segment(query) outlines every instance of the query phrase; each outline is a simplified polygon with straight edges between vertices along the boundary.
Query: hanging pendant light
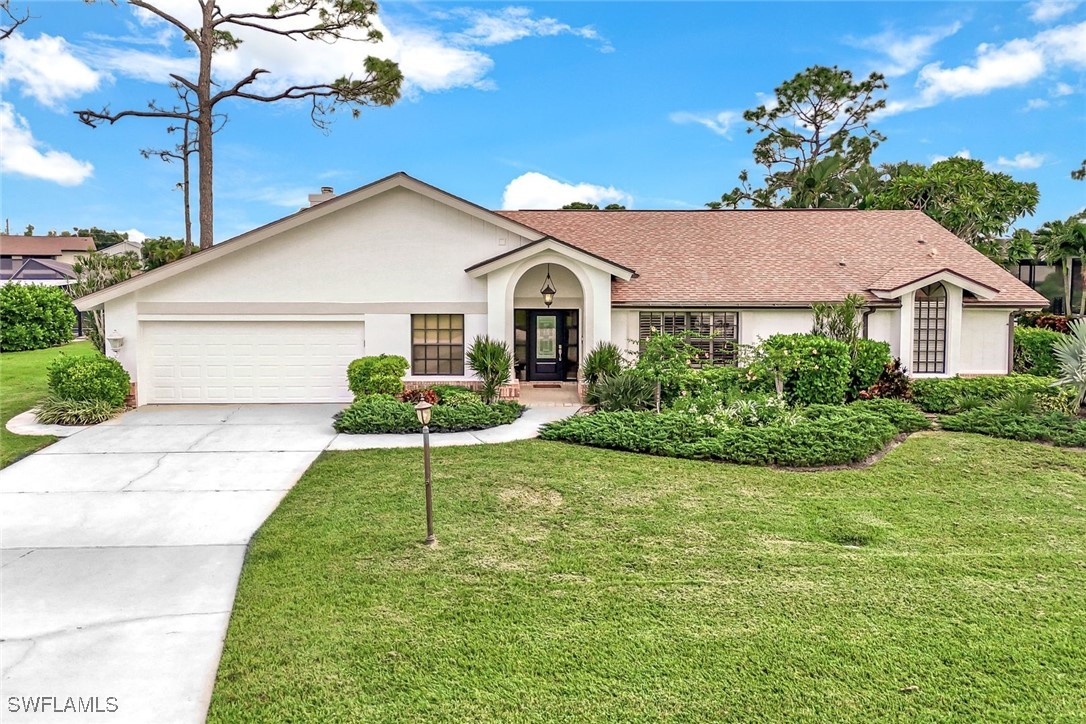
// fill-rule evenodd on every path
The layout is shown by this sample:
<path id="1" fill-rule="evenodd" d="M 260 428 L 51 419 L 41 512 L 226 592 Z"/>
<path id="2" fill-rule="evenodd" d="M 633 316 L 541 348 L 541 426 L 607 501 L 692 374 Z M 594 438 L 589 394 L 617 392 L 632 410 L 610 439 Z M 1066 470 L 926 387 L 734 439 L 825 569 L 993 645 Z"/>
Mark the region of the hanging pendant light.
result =
<path id="1" fill-rule="evenodd" d="M 547 273 L 544 284 L 540 290 L 545 304 L 549 308 L 552 304 L 557 291 L 550 276 L 550 266 L 548 263 L 547 268 Z"/>

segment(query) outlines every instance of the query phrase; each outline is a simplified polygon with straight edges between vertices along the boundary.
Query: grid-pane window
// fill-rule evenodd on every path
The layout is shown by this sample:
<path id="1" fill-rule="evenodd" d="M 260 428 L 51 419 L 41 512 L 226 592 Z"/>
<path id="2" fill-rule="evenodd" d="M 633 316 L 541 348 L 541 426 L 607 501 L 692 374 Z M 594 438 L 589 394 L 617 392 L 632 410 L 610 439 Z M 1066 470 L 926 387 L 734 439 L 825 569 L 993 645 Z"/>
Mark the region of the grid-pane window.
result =
<path id="1" fill-rule="evenodd" d="M 687 342 L 699 351 L 699 364 L 710 363 L 716 365 L 735 365 L 737 360 L 738 330 L 738 312 L 707 311 L 644 311 L 640 313 L 639 339 L 645 341 L 652 333 L 680 334 L 684 336 Z"/>
<path id="2" fill-rule="evenodd" d="M 452 314 L 418 314 L 411 316 L 412 332 L 412 374 L 417 375 L 463 375 L 465 367 L 464 344 L 464 315 Z"/>
<path id="3" fill-rule="evenodd" d="M 916 291 L 914 302 L 913 348 L 913 373 L 944 373 L 946 367 L 947 292 L 943 284 L 935 284 Z"/>

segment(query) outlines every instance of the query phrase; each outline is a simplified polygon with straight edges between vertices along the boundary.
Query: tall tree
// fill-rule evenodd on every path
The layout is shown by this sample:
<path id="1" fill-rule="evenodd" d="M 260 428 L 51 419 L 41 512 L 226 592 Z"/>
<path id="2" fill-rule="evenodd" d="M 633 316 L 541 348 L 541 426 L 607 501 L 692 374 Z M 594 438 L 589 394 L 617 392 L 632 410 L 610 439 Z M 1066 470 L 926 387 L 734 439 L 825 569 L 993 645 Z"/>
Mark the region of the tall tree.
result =
<path id="1" fill-rule="evenodd" d="M 364 106 L 391 106 L 399 97 L 403 76 L 396 62 L 371 56 L 365 58 L 363 78 L 344 76 L 322 83 L 288 85 L 277 92 L 257 92 L 252 85 L 269 70 L 256 67 L 232 85 L 216 81 L 214 58 L 216 53 L 236 50 L 243 42 L 234 32 L 263 32 L 295 40 L 378 42 L 383 36 L 371 23 L 378 7 L 375 0 L 275 0 L 265 11 L 231 12 L 224 10 L 224 0 L 193 0 L 199 7 L 200 15 L 198 23 L 188 23 L 166 11 L 156 0 L 127 0 L 128 4 L 146 11 L 176 28 L 195 50 L 198 60 L 198 72 L 195 79 L 172 73 L 169 78 L 192 92 L 195 101 L 193 110 L 177 105 L 165 107 L 152 102 L 144 109 L 133 109 L 112 113 L 107 106 L 100 111 L 84 110 L 76 112 L 81 121 L 93 127 L 105 122 L 112 124 L 125 117 L 159 118 L 191 123 L 195 128 L 198 159 L 198 204 L 200 248 L 209 248 L 214 242 L 213 153 L 213 132 L 218 105 L 230 99 L 243 99 L 267 103 L 289 100 L 308 100 L 312 103 L 311 118 L 318 127 L 327 127 L 330 113 L 340 106 L 349 107 L 356 118 Z"/>
<path id="2" fill-rule="evenodd" d="M 166 163 L 171 163 L 175 160 L 180 160 L 182 167 L 182 180 L 175 185 L 183 194 L 184 240 L 185 255 L 192 252 L 191 186 L 190 159 L 197 151 L 192 120 L 186 119 L 178 125 L 171 125 L 166 128 L 168 134 L 181 133 L 181 141 L 173 147 L 162 149 L 141 149 L 140 153 L 145 158 L 156 156 Z M 179 100 L 184 106 L 187 114 L 191 114 L 195 109 L 189 89 L 174 81 L 170 86 L 177 93 Z M 219 130 L 213 127 L 213 133 Z M 220 123 L 225 123 L 225 116 Z"/>
<path id="3" fill-rule="evenodd" d="M 749 124 L 747 134 L 763 133 L 753 147 L 754 162 L 766 168 L 765 187 L 755 188 L 750 182 L 749 171 L 743 170 L 739 177 L 740 185 L 721 196 L 721 201 L 708 204 L 711 208 L 736 207 L 746 204 L 761 208 L 779 207 L 790 197 L 798 178 L 824 159 L 838 155 L 840 161 L 834 172 L 836 176 L 843 176 L 868 163 L 872 152 L 885 137 L 870 126 L 872 114 L 885 106 L 886 100 L 875 96 L 888 88 L 883 75 L 873 72 L 865 80 L 855 81 L 851 72 L 837 67 L 813 66 L 798 74 L 775 89 L 775 100 L 744 112 L 743 117 Z"/>
<path id="4" fill-rule="evenodd" d="M 1006 174 L 987 171 L 979 160 L 956 157 L 934 163 L 930 167 L 912 166 L 890 180 L 875 201 L 875 207 L 882 209 L 914 209 L 923 211 L 937 222 L 997 261 L 1005 261 L 1005 238 L 1012 224 L 1023 216 L 1033 214 L 1039 199 L 1039 192 L 1036 183 L 1018 182 Z"/>
<path id="5" fill-rule="evenodd" d="M 29 21 L 31 17 L 28 11 L 19 11 L 14 8 L 10 0 L 0 0 L 0 40 L 8 39 L 19 27 Z"/>
<path id="6" fill-rule="evenodd" d="M 1086 179 L 1086 160 L 1083 160 L 1079 168 L 1072 171 L 1071 174 L 1072 179 L 1077 180 L 1082 180 Z"/>
<path id="7" fill-rule="evenodd" d="M 142 269 L 148 271 L 184 257 L 191 252 L 189 246 L 185 241 L 166 236 L 162 236 L 155 239 L 146 239 L 141 246 Z"/>
<path id="8" fill-rule="evenodd" d="M 88 228 L 81 228 L 77 227 L 73 229 L 76 236 L 93 238 L 95 244 L 96 250 L 100 251 L 106 248 L 128 240 L 130 235 L 126 232 L 120 232 L 115 229 L 110 231 L 94 226 Z"/>

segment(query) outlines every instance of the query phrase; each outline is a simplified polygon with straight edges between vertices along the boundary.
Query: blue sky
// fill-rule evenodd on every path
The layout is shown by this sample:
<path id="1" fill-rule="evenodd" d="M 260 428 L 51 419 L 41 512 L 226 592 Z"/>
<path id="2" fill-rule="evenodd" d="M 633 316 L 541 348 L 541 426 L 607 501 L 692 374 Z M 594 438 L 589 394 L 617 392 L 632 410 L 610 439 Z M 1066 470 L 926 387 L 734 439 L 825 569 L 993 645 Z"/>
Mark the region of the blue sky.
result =
<path id="1" fill-rule="evenodd" d="M 344 114 L 326 134 L 312 126 L 305 105 L 233 102 L 226 109 L 230 120 L 216 139 L 216 238 L 224 239 L 292 212 L 322 185 L 346 191 L 400 169 L 486 207 L 545 207 L 582 199 L 642 208 L 697 208 L 733 187 L 739 170 L 751 167 L 752 142 L 739 116 L 785 79 L 812 64 L 838 65 L 862 75 L 874 70 L 888 74 L 890 110 L 874 125 L 888 137 L 872 160 L 925 162 L 962 153 L 1041 187 L 1041 203 L 1028 228 L 1086 207 L 1086 184 L 1068 177 L 1086 155 L 1086 3 L 1061 0 L 1030 3 L 701 2 L 697 3 L 384 3 L 379 19 L 387 38 L 381 46 L 267 43 L 256 37 L 221 62 L 226 80 L 259 65 L 273 70 L 273 80 L 322 78 L 352 71 L 367 53 L 398 59 L 408 80 L 404 99 L 391 109 L 367 110 L 356 120 Z M 150 100 L 168 101 L 167 72 L 186 69 L 192 59 L 175 34 L 120 5 L 36 1 L 25 5 L 34 18 L 0 46 L 4 65 L 2 80 L 2 213 L 17 234 L 30 222 L 39 233 L 88 225 L 181 236 L 180 167 L 140 157 L 139 148 L 168 146 L 165 121 L 130 119 L 93 130 L 79 123 L 71 111 L 82 108 L 141 108 Z M 191 12 L 195 0 L 160 0 L 178 13 Z"/>

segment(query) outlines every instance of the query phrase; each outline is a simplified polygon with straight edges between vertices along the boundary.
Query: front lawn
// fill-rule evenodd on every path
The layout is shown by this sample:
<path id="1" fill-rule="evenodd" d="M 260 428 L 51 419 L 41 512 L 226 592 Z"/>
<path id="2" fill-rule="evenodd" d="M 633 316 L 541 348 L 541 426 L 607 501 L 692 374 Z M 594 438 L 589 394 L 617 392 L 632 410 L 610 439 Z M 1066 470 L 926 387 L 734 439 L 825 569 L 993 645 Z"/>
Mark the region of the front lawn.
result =
<path id="1" fill-rule="evenodd" d="M 1079 720 L 1086 702 L 1086 454 L 956 433 L 919 433 L 868 469 L 803 473 L 638 455 L 540 441 L 434 450 L 436 550 L 421 546 L 424 530 L 420 450 L 324 453 L 253 539 L 240 583 L 210 712 L 210 721 L 864 721 Z"/>
<path id="2" fill-rule="evenodd" d="M 12 352 L 0 354 L 0 467 L 4 467 L 54 441 L 54 436 L 15 436 L 3 427 L 9 419 L 33 407 L 46 394 L 48 387 L 47 364 L 61 352 L 71 355 L 88 355 L 93 353 L 93 346 L 88 342 L 77 342 L 60 347 L 22 352 Z"/>

